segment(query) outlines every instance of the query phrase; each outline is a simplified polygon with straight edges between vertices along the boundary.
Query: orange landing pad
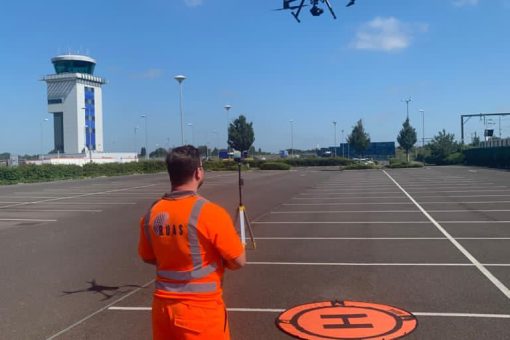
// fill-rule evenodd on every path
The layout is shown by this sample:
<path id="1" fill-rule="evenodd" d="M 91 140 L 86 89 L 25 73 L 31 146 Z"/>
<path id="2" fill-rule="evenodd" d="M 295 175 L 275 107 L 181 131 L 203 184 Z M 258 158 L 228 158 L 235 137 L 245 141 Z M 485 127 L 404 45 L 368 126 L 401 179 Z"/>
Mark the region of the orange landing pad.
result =
<path id="1" fill-rule="evenodd" d="M 417 320 L 415 316 L 404 310 L 391 306 L 372 303 L 349 301 L 324 301 L 296 306 L 280 314 L 276 320 L 276 324 L 282 331 L 299 339 L 321 340 L 326 339 L 344 340 L 363 339 L 380 340 L 397 339 L 405 336 L 412 332 L 417 326 Z"/>

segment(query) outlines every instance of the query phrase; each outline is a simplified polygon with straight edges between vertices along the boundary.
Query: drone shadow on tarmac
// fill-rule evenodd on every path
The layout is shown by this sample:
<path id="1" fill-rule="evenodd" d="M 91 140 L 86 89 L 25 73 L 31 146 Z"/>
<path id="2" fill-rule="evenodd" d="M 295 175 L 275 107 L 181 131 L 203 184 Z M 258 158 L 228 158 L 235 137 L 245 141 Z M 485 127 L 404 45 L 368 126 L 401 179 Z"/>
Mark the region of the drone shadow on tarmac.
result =
<path id="1" fill-rule="evenodd" d="M 73 294 L 80 293 L 91 292 L 95 294 L 98 293 L 104 296 L 103 297 L 102 301 L 108 300 L 115 296 L 115 295 L 127 292 L 119 289 L 124 288 L 130 287 L 135 288 L 143 288 L 138 285 L 132 285 L 112 286 L 108 286 L 97 284 L 95 279 L 90 280 L 86 282 L 91 286 L 84 289 L 75 290 L 71 291 L 62 291 L 63 295 L 61 296 L 65 296 Z"/>

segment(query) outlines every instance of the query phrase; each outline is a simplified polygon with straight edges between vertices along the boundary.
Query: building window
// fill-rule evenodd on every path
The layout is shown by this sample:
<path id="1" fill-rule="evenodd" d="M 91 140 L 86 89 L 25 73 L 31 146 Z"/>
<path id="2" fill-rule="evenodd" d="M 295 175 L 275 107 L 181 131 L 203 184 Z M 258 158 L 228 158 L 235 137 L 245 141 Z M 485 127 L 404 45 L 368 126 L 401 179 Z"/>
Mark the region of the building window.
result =
<path id="1" fill-rule="evenodd" d="M 49 105 L 54 104 L 61 104 L 63 102 L 62 99 L 48 99 L 48 103 Z"/>

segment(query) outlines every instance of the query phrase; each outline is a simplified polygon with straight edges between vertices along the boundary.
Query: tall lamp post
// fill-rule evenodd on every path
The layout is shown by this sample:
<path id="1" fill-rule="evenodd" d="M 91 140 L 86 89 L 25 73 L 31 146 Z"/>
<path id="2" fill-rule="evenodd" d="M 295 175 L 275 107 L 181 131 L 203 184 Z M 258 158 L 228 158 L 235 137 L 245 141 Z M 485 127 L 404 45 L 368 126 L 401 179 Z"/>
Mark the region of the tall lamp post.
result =
<path id="1" fill-rule="evenodd" d="M 179 102 L 180 110 L 180 115 L 181 135 L 181 142 L 183 146 L 184 144 L 184 140 L 183 121 L 183 114 L 182 95 L 182 85 L 183 81 L 187 79 L 184 75 L 178 75 L 173 78 L 177 81 L 178 81 L 180 90 Z"/>
<path id="2" fill-rule="evenodd" d="M 424 143 L 425 137 L 424 138 L 425 132 L 425 127 L 424 112 L 426 112 L 422 109 L 419 110 L 419 111 L 422 115 L 422 147 L 424 147 Z"/>
<path id="3" fill-rule="evenodd" d="M 336 150 L 337 150 L 336 146 L 337 142 L 337 135 L 336 137 L 337 131 L 336 129 L 337 123 L 336 121 L 331 122 L 333 123 L 334 127 L 334 156 L 336 159 L 337 155 Z"/>
<path id="4" fill-rule="evenodd" d="M 187 123 L 187 126 L 190 127 L 191 137 L 191 145 L 194 145 L 193 134 L 193 124 L 191 123 Z"/>
<path id="5" fill-rule="evenodd" d="M 409 102 L 413 101 L 412 100 L 411 98 L 407 98 L 409 99 L 404 99 L 401 101 L 406 103 L 407 110 L 406 111 L 406 117 L 408 120 L 409 116 Z"/>
<path id="6" fill-rule="evenodd" d="M 293 141 L 293 125 L 294 121 L 292 118 L 290 121 L 289 119 L 291 131 L 291 158 L 294 158 L 294 154 Z"/>
<path id="7" fill-rule="evenodd" d="M 41 130 L 41 157 L 44 153 L 44 123 L 48 121 L 49 120 L 48 118 L 44 118 L 41 122 L 40 124 Z"/>
<path id="8" fill-rule="evenodd" d="M 229 137 L 228 136 L 229 125 L 230 123 L 229 112 L 232 107 L 232 106 L 227 104 L 227 105 L 224 106 L 225 110 L 226 110 L 227 126 L 226 138 L 227 144 L 227 153 L 229 148 L 228 141 Z"/>
<path id="9" fill-rule="evenodd" d="M 149 154 L 148 149 L 148 136 L 147 123 L 148 115 L 146 114 L 144 114 L 139 117 L 144 118 L 145 122 L 145 159 L 148 159 Z"/>
<path id="10" fill-rule="evenodd" d="M 137 126 L 135 126 L 134 129 L 134 150 L 138 155 L 137 146 L 137 131 L 139 127 Z"/>
<path id="11" fill-rule="evenodd" d="M 344 131 L 343 129 L 341 130 L 342 136 L 342 143 L 341 141 L 342 147 L 342 157 L 345 158 L 344 149 Z"/>

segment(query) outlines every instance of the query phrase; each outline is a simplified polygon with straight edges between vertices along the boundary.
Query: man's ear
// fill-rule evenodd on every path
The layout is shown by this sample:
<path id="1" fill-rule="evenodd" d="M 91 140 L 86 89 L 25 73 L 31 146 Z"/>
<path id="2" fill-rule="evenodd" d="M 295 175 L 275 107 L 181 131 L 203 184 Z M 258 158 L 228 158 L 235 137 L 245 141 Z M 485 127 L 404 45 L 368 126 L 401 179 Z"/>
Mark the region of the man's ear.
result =
<path id="1" fill-rule="evenodd" d="M 194 176 L 195 180 L 199 181 L 201 178 L 200 172 L 199 168 L 197 168 L 194 174 Z"/>

